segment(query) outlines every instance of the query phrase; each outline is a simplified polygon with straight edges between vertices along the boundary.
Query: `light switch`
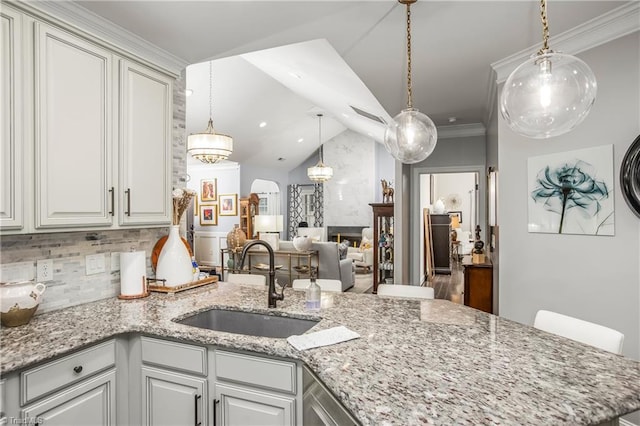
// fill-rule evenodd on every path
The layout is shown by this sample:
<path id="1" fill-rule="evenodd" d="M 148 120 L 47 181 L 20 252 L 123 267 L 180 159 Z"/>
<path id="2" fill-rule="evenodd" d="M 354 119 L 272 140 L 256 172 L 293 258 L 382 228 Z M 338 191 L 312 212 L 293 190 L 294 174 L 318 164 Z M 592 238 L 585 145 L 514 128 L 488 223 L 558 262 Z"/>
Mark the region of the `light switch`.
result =
<path id="1" fill-rule="evenodd" d="M 95 254 L 93 255 L 88 255 L 85 257 L 86 269 L 86 275 L 92 275 L 101 273 L 105 272 L 106 268 L 105 263 L 105 254 Z"/>

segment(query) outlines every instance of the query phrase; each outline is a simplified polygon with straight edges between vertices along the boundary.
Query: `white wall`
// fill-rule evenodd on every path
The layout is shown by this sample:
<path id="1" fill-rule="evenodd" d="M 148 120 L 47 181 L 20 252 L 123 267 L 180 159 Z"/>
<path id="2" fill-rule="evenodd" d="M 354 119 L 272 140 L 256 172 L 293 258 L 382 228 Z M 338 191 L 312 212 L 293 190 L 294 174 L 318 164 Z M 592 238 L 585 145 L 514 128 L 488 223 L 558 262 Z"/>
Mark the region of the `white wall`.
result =
<path id="1" fill-rule="evenodd" d="M 500 315 L 530 325 L 537 310 L 546 309 L 556 311 L 614 328 L 625 334 L 624 355 L 637 360 L 640 356 L 640 221 L 626 205 L 619 187 L 619 173 L 621 161 L 627 149 L 640 132 L 640 32 L 626 36 L 578 55 L 594 70 L 598 83 L 598 94 L 594 107 L 585 121 L 570 133 L 546 140 L 529 139 L 513 134 L 500 117 L 499 128 L 499 197 L 498 214 L 500 229 L 499 275 L 500 289 Z M 615 237 L 600 236 L 539 234 L 527 232 L 527 161 L 529 157 L 609 144 L 614 144 L 615 208 Z"/>
<path id="2" fill-rule="evenodd" d="M 374 201 L 375 175 L 375 143 L 372 139 L 349 130 L 348 130 L 327 141 L 324 145 L 324 162 L 333 168 L 334 172 L 333 178 L 324 183 L 324 226 L 372 226 L 372 208 L 368 205 Z"/>
<path id="3" fill-rule="evenodd" d="M 200 198 L 200 182 L 204 179 L 217 179 L 217 194 L 237 194 L 238 198 L 238 213 L 239 211 L 239 198 L 248 194 L 241 195 L 240 190 L 240 172 L 239 167 L 235 162 L 228 165 L 205 165 L 207 164 L 190 165 L 188 171 L 190 178 L 187 187 L 194 190 L 198 193 L 198 206 L 203 204 Z M 233 228 L 234 224 L 239 224 L 239 216 L 218 216 L 218 222 L 217 226 L 201 226 L 199 213 L 194 218 L 194 230 L 198 232 L 202 231 L 207 232 L 223 232 L 227 233 Z M 217 201 L 207 201 L 206 204 L 217 204 Z"/>
<path id="4" fill-rule="evenodd" d="M 442 173 L 432 175 L 434 180 L 434 200 L 442 199 L 447 210 L 460 211 L 462 214 L 462 220 L 460 228 L 465 231 L 472 231 L 475 227 L 475 208 L 472 208 L 472 196 L 475 200 L 475 186 L 476 178 L 474 173 Z M 450 210 L 447 201 L 448 197 L 453 194 L 457 195 L 460 200 L 460 207 Z"/>

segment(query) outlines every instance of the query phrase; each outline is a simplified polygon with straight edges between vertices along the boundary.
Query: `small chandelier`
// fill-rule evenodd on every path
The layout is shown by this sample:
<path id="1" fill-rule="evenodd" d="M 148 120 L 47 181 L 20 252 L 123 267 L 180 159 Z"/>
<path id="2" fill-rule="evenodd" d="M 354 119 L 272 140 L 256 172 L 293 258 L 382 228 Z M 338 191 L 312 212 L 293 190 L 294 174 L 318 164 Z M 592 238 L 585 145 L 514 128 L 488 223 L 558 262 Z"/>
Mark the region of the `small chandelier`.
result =
<path id="1" fill-rule="evenodd" d="M 317 114 L 318 118 L 319 128 L 319 159 L 318 163 L 314 166 L 307 169 L 307 174 L 310 180 L 317 182 L 324 182 L 330 179 L 333 175 L 333 170 L 330 166 L 326 166 L 323 162 L 323 151 L 321 135 L 321 121 L 323 114 Z"/>
<path id="2" fill-rule="evenodd" d="M 546 9 L 546 0 L 541 0 L 540 6 L 543 31 L 543 46 L 536 54 L 515 69 L 506 80 L 501 97 L 500 108 L 502 116 L 513 131 L 527 137 L 541 139 L 563 134 L 571 130 L 586 118 L 595 100 L 597 89 L 595 76 L 587 64 L 573 56 L 556 52 L 550 49 L 548 44 L 549 32 Z"/>
<path id="3" fill-rule="evenodd" d="M 210 164 L 214 164 L 229 157 L 233 150 L 233 140 L 230 136 L 216 133 L 213 126 L 212 115 L 212 63 L 210 60 L 209 65 L 210 88 L 209 105 L 209 114 L 210 116 L 206 130 L 201 133 L 194 133 L 189 135 L 187 139 L 187 151 L 195 158 L 204 163 Z"/>
<path id="4" fill-rule="evenodd" d="M 407 164 L 417 163 L 427 158 L 434 150 L 437 140 L 437 129 L 432 120 L 426 115 L 413 108 L 412 99 L 411 72 L 411 22 L 410 5 L 418 0 L 397 0 L 402 4 L 406 5 L 407 29 L 407 108 L 401 111 L 386 128 L 384 139 L 384 144 L 387 150 L 395 159 Z"/>

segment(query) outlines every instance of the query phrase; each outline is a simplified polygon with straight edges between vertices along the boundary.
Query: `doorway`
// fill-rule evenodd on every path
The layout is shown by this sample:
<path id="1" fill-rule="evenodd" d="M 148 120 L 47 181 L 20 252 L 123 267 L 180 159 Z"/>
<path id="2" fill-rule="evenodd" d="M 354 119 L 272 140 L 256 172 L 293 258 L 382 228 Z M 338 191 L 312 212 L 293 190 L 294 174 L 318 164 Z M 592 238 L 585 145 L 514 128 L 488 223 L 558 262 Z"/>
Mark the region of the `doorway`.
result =
<path id="1" fill-rule="evenodd" d="M 431 208 L 439 199 L 444 207 L 445 214 L 455 212 L 463 238 L 474 238 L 476 225 L 480 225 L 483 234 L 486 222 L 485 202 L 483 196 L 486 190 L 486 185 L 483 178 L 484 174 L 484 166 L 464 166 L 462 167 L 439 167 L 414 169 L 413 181 L 420 183 L 414 187 L 414 200 L 411 204 L 412 240 L 411 272 L 412 282 L 420 283 L 424 281 L 425 273 L 425 263 L 424 227 L 423 208 Z"/>

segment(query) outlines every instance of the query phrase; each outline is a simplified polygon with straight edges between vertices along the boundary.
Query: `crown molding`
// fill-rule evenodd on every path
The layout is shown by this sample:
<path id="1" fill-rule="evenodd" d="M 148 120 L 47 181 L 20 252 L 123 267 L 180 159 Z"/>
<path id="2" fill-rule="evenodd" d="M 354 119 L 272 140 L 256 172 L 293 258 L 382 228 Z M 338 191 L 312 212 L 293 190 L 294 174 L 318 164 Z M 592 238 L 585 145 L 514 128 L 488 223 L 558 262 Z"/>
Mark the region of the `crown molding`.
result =
<path id="1" fill-rule="evenodd" d="M 70 1 L 56 1 L 30 2 L 11 0 L 4 0 L 9 4 L 33 16 L 58 25 L 62 25 L 73 31 L 81 31 L 83 36 L 87 36 L 117 52 L 126 56 L 133 57 L 157 68 L 159 67 L 177 77 L 188 64 L 186 60 L 172 54 L 137 35 L 90 11 Z"/>
<path id="2" fill-rule="evenodd" d="M 446 139 L 464 137 L 483 136 L 486 134 L 486 130 L 485 126 L 481 123 L 473 123 L 471 124 L 465 124 L 445 126 L 437 127 L 438 140 L 442 139 Z"/>
<path id="3" fill-rule="evenodd" d="M 550 37 L 549 45 L 556 51 L 574 55 L 640 30 L 640 2 L 632 1 L 582 24 L 555 37 Z M 504 82 L 513 70 L 539 49 L 540 45 L 538 44 L 495 62 L 490 65 L 496 71 L 498 84 Z"/>

